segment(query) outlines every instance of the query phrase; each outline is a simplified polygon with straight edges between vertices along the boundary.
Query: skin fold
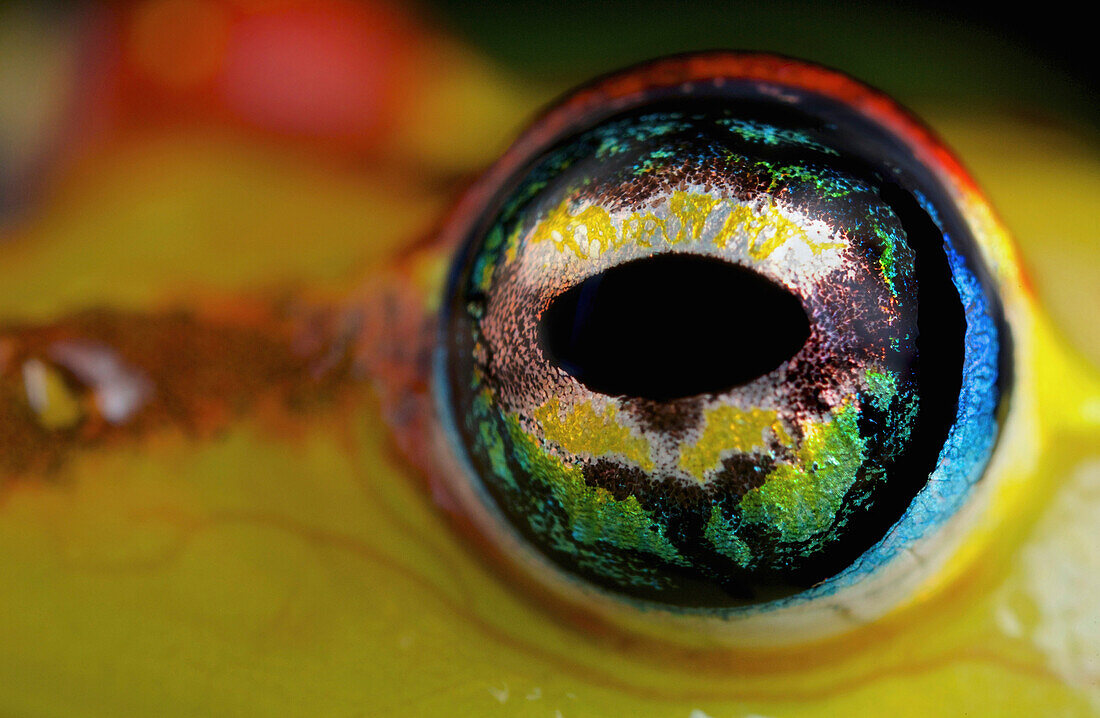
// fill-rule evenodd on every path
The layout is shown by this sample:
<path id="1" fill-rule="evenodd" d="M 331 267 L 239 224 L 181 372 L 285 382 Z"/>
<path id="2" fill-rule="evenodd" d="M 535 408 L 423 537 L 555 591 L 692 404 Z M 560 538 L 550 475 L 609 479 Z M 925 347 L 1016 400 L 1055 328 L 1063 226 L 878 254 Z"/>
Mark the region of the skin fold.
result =
<path id="1" fill-rule="evenodd" d="M 1092 317 L 1098 249 L 1093 220 L 1100 189 L 1100 154 L 1083 131 L 983 102 L 973 106 L 917 95 L 916 109 L 968 168 L 1013 236 L 1022 270 L 1008 287 L 1022 319 L 1011 427 L 988 470 L 992 479 L 950 554 L 930 579 L 886 615 L 810 643 L 732 647 L 625 629 L 545 594 L 474 531 L 434 473 L 431 419 L 423 404 L 424 329 L 439 303 L 450 251 L 434 243 L 441 217 L 463 187 L 570 78 L 531 84 L 416 18 L 370 5 L 286 3 L 270 12 L 242 3 L 146 3 L 96 14 L 58 30 L 21 16 L 58 67 L 83 66 L 79 86 L 104 88 L 55 107 L 64 129 L 44 139 L 18 184 L 29 189 L 3 218 L 0 269 L 0 714 L 13 716 L 204 715 L 592 716 L 1093 715 L 1100 710 L 1100 551 L 1095 547 L 1100 516 L 1100 329 Z M 231 65 L 197 59 L 191 75 L 161 71 L 155 33 L 170 12 L 210 12 L 214 21 L 166 27 L 217 27 L 228 58 L 238 36 L 295 39 L 278 28 L 315 28 L 322 47 L 340 48 L 341 32 L 385 25 L 403 40 L 384 76 L 402 77 L 373 122 L 348 125 L 342 115 L 274 113 L 262 94 L 243 99 L 226 89 Z M 329 59 L 339 67 L 373 66 L 350 49 Z M 124 48 L 76 62 L 72 46 Z"/>

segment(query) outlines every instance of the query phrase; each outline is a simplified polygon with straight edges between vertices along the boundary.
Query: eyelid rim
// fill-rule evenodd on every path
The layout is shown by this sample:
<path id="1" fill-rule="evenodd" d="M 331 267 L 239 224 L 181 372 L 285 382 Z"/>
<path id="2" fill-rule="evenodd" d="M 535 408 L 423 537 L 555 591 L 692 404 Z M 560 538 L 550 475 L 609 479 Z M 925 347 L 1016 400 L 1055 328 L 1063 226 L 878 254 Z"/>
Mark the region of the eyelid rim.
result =
<path id="1" fill-rule="evenodd" d="M 446 379 L 445 317 L 472 244 L 469 239 L 484 231 L 493 214 L 484 210 L 498 202 L 538 157 L 560 139 L 577 133 L 602 120 L 651 101 L 653 92 L 677 90 L 686 95 L 705 91 L 720 92 L 725 83 L 754 83 L 757 92 L 795 101 L 794 91 L 839 103 L 900 141 L 959 207 L 959 215 L 977 241 L 975 250 L 991 276 L 993 286 L 1000 298 L 1009 338 L 1034 322 L 1028 282 L 1021 271 L 1014 246 L 974 181 L 932 131 L 887 95 L 835 70 L 779 55 L 724 51 L 713 51 L 662 58 L 613 72 L 575 89 L 542 113 L 491 168 L 464 193 L 442 224 L 435 244 L 456 256 L 445 288 L 431 378 L 438 434 L 433 440 L 451 477 L 472 476 L 473 468 L 457 440 Z M 712 645 L 777 645 L 824 638 L 873 621 L 927 588 L 929 572 L 954 558 L 967 529 L 962 524 L 982 514 L 993 490 L 989 482 L 970 488 L 970 496 L 950 519 L 887 565 L 880 566 L 880 574 L 854 584 L 840 583 L 834 592 L 819 594 L 815 600 L 796 600 L 816 592 L 812 589 L 773 606 L 770 602 L 718 616 L 699 613 L 663 614 L 645 602 L 617 599 L 564 573 L 517 537 L 498 530 L 504 519 L 494 515 L 484 488 L 459 478 L 453 495 L 485 543 L 500 542 L 492 553 L 537 574 L 533 582 L 550 591 L 551 597 L 634 633 Z M 1030 457 L 1032 443 L 1020 440 L 1022 420 L 1007 413 L 1007 400 L 1001 406 L 1002 430 L 985 465 L 984 474 L 1000 473 L 1008 455 Z M 875 604 L 868 611 L 855 610 L 852 599 Z M 830 628 L 822 628 L 822 619 L 840 617 Z"/>

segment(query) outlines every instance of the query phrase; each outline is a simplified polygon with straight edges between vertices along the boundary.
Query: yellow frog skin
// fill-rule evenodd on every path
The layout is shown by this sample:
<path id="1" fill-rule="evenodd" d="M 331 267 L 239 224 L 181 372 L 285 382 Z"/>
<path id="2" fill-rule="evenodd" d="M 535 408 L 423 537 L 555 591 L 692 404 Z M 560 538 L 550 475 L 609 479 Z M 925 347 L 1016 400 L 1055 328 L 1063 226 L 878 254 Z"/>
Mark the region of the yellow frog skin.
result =
<path id="1" fill-rule="evenodd" d="M 453 247 L 439 244 L 439 222 L 459 190 L 415 179 L 425 166 L 445 177 L 486 167 L 551 95 L 527 88 L 453 43 L 445 93 L 407 105 L 399 133 L 408 164 L 361 149 L 367 168 L 349 166 L 331 146 L 304 131 L 287 137 L 225 120 L 157 124 L 153 119 L 77 147 L 13 220 L 6 215 L 0 247 L 0 662 L 0 716 L 228 715 L 785 717 L 859 715 L 1090 716 L 1100 712 L 1100 553 L 1096 546 L 1100 516 L 1100 380 L 1094 368 L 1097 326 L 1071 289 L 1093 278 L 1098 258 L 1092 219 L 1100 186 L 1100 158 L 1070 131 L 988 111 L 925 107 L 922 114 L 969 169 L 1016 244 L 976 193 L 971 198 L 995 245 L 1000 292 L 1013 328 L 1015 381 L 1002 435 L 978 491 L 972 492 L 920 581 L 886 603 L 849 606 L 835 628 L 807 638 L 722 635 L 634 619 L 554 591 L 473 526 L 453 488 L 442 482 L 431 420 L 424 410 L 422 322 L 438 308 Z M 492 141 L 476 142 L 463 120 L 425 137 L 414 121 L 447 108 L 455 100 Z M 162 7 L 218 10 L 219 3 L 161 3 Z M 130 23 L 158 26 L 151 11 Z"/>

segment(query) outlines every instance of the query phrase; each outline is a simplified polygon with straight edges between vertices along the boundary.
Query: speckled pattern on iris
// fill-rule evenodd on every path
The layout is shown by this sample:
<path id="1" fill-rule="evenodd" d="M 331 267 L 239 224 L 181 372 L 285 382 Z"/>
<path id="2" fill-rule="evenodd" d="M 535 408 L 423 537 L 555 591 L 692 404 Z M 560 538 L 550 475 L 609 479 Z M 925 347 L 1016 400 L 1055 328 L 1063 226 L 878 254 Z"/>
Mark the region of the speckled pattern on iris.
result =
<path id="1" fill-rule="evenodd" d="M 936 186 L 884 136 L 871 143 L 865 132 L 836 121 L 838 109 L 813 98 L 774 100 L 727 88 L 725 97 L 662 99 L 611 116 L 546 148 L 493 206 L 456 265 L 445 323 L 446 371 L 457 435 L 486 496 L 517 533 L 564 570 L 614 592 L 668 605 L 725 608 L 776 600 L 827 582 L 873 550 L 914 504 L 934 473 L 959 485 L 958 495 L 979 476 L 996 434 L 995 415 L 1003 386 L 999 310 L 965 234 L 956 232 Z M 688 303 L 694 265 L 700 282 L 724 282 L 701 270 L 718 262 L 748 270 L 773 288 L 760 302 L 791 295 L 803 311 L 809 331 L 771 367 L 703 391 L 653 393 L 636 381 L 612 392 L 562 357 L 547 325 L 555 303 L 569 292 L 581 293 L 580 309 L 567 317 L 567 333 L 584 335 L 599 281 L 651 266 L 623 306 L 623 321 L 645 335 L 622 351 L 600 349 L 632 377 L 672 351 L 684 373 L 701 364 L 736 366 L 776 337 L 746 328 L 769 308 L 753 301 Z M 668 335 L 661 314 L 672 306 L 697 336 Z M 944 517 L 928 515 L 918 528 L 923 531 Z"/>

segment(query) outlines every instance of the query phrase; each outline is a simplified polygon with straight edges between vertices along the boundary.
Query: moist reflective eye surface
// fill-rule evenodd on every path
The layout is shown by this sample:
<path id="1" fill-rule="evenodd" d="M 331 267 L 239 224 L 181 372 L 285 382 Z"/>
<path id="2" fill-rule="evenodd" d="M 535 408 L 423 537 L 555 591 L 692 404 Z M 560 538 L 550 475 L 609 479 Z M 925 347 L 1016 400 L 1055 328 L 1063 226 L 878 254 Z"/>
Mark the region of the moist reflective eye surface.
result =
<path id="1" fill-rule="evenodd" d="M 885 132 L 835 103 L 804 95 L 769 101 L 749 86 L 724 88 L 722 97 L 657 99 L 549 143 L 492 201 L 457 262 L 445 318 L 443 382 L 457 443 L 488 512 L 565 574 L 620 595 L 671 606 L 726 609 L 774 600 L 866 574 L 951 514 L 979 478 L 996 436 L 1007 343 L 997 302 L 964 224 L 934 179 Z"/>

